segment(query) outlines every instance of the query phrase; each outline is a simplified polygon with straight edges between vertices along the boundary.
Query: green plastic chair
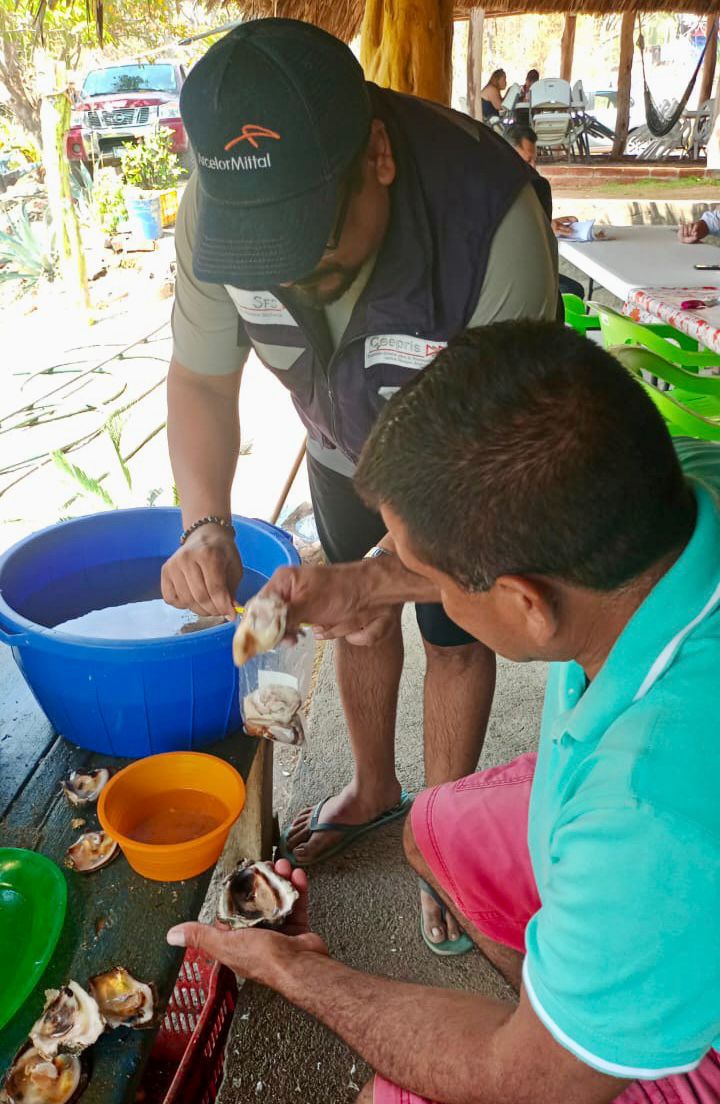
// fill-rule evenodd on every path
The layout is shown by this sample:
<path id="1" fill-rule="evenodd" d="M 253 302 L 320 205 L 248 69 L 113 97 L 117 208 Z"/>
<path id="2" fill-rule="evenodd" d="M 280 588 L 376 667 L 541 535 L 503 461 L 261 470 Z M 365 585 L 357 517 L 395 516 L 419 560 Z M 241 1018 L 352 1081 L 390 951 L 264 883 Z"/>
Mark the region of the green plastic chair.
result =
<path id="1" fill-rule="evenodd" d="M 622 344 L 607 350 L 613 355 L 633 374 L 644 388 L 660 411 L 672 436 L 687 436 L 701 440 L 720 441 L 720 378 L 699 376 L 692 372 L 672 364 L 643 347 Z M 648 381 L 648 376 L 663 382 L 669 389 L 661 390 Z"/>
<path id="2" fill-rule="evenodd" d="M 596 314 L 588 312 L 585 302 L 577 295 L 573 293 L 562 293 L 565 323 L 584 336 L 589 331 L 600 330 L 600 320 Z"/>
<path id="3" fill-rule="evenodd" d="M 625 344 L 644 347 L 670 363 L 696 372 L 704 368 L 716 367 L 720 365 L 720 354 L 713 352 L 699 351 L 695 340 L 668 325 L 662 324 L 640 324 L 610 308 L 598 303 L 589 303 L 597 312 L 606 348 Z"/>

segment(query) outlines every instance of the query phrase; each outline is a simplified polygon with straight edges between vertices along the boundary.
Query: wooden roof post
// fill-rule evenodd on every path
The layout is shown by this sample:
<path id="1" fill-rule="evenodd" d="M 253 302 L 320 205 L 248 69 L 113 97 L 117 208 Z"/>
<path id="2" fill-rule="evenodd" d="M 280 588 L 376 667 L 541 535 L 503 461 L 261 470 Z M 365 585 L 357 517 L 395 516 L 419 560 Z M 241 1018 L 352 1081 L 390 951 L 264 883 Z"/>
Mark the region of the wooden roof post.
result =
<path id="1" fill-rule="evenodd" d="M 393 0 L 367 0 L 362 24 L 361 59 L 367 79 L 394 90 L 408 93 L 446 104 L 450 103 L 452 83 L 453 0 L 416 0 L 412 3 L 398 3 Z"/>
<path id="2" fill-rule="evenodd" d="M 711 98 L 716 66 L 718 50 L 718 42 L 717 37 L 719 16 L 717 12 L 708 15 L 706 26 L 706 38 L 709 43 L 704 60 L 698 100 L 699 106 Z M 714 40 L 710 41 L 712 35 Z"/>
<path id="3" fill-rule="evenodd" d="M 627 141 L 629 126 L 630 102 L 632 67 L 634 44 L 634 35 L 635 15 L 634 11 L 623 12 L 620 35 L 620 56 L 618 69 L 617 92 L 617 110 L 615 132 L 615 138 L 612 150 L 612 155 L 617 157 L 623 154 Z"/>
<path id="4" fill-rule="evenodd" d="M 475 7 L 470 10 L 468 26 L 467 61 L 467 113 L 477 119 L 482 119 L 482 112 L 480 91 L 482 87 L 483 36 L 484 30 L 484 8 Z"/>
<path id="5" fill-rule="evenodd" d="M 560 74 L 561 79 L 570 82 L 572 70 L 576 28 L 577 15 L 566 13 L 564 28 L 561 43 L 561 51 Z"/>
<path id="6" fill-rule="evenodd" d="M 707 156 L 706 165 L 707 169 L 715 171 L 720 171 L 720 78 L 719 76 L 715 89 L 713 121 L 711 125 L 709 138 L 707 144 Z"/>

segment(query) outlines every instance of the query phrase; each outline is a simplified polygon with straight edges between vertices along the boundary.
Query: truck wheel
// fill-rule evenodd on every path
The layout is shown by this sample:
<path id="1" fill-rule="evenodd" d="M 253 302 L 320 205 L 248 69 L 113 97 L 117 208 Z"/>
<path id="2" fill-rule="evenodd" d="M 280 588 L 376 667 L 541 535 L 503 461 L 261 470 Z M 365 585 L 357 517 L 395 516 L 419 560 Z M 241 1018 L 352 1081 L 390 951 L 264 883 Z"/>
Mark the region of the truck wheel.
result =
<path id="1" fill-rule="evenodd" d="M 194 171 L 196 164 L 194 154 L 190 146 L 187 150 L 178 154 L 178 160 L 184 176 L 189 176 Z"/>

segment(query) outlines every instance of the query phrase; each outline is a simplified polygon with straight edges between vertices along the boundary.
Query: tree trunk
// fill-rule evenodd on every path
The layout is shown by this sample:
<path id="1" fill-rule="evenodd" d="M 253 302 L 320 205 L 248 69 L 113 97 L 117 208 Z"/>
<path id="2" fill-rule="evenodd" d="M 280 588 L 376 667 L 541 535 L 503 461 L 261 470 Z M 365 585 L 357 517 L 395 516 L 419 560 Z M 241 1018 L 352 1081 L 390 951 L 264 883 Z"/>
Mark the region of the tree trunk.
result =
<path id="1" fill-rule="evenodd" d="M 719 76 L 715 90 L 713 122 L 711 126 L 709 139 L 707 145 L 707 154 L 706 165 L 708 169 L 718 172 L 720 172 L 720 78 Z"/>
<path id="2" fill-rule="evenodd" d="M 561 79 L 570 82 L 571 78 L 573 59 L 577 16 L 572 14 L 566 14 L 564 28 L 561 43 L 561 51 L 560 74 Z"/>
<path id="3" fill-rule="evenodd" d="M 39 49 L 36 54 L 38 73 L 38 83 L 41 94 L 40 110 L 43 162 L 51 221 L 58 261 L 59 274 L 73 303 L 82 310 L 89 313 L 90 304 L 86 268 L 77 213 L 71 197 L 69 166 L 65 153 L 65 134 L 70 124 L 71 105 L 66 91 L 63 67 Z"/>
<path id="4" fill-rule="evenodd" d="M 718 48 L 718 13 L 708 14 L 706 26 L 706 36 L 708 43 L 704 61 L 698 100 L 699 107 L 711 97 L 716 67 Z"/>
<path id="5" fill-rule="evenodd" d="M 11 16 L 0 8 L 0 80 L 7 93 L 12 115 L 21 126 L 40 144 L 40 130 L 39 107 L 37 99 L 33 97 L 28 87 L 28 76 L 17 46 L 18 31 L 13 25 Z"/>
<path id="6" fill-rule="evenodd" d="M 367 79 L 394 90 L 415 95 L 445 104 L 450 103 L 452 79 L 453 0 L 367 0 L 362 26 L 361 59 Z"/>
<path id="7" fill-rule="evenodd" d="M 483 37 L 484 29 L 484 8 L 472 8 L 469 13 L 467 55 L 467 108 L 468 114 L 477 119 L 482 120 L 481 98 L 480 93 L 482 86 Z"/>
<path id="8" fill-rule="evenodd" d="M 612 156 L 621 156 L 624 152 L 628 137 L 631 89 L 632 65 L 634 46 L 634 37 L 635 15 L 634 11 L 625 11 L 622 17 L 620 37 L 620 57 L 618 71 L 617 90 L 617 110 L 615 132 L 615 138 L 612 150 Z"/>

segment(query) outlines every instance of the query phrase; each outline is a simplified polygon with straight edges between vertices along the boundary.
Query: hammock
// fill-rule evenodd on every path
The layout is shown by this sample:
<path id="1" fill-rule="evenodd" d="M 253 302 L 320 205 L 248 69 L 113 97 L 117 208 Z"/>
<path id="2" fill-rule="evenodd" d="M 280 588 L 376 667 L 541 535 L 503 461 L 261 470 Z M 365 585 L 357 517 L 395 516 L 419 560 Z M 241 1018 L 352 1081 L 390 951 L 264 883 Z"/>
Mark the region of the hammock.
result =
<path id="1" fill-rule="evenodd" d="M 638 15 L 639 29 L 638 45 L 640 49 L 644 89 L 645 112 L 648 129 L 656 137 L 662 137 L 668 134 L 677 123 L 685 109 L 694 87 L 710 42 L 715 40 L 718 28 L 716 24 L 706 40 L 694 71 L 684 92 L 669 116 L 663 117 L 654 100 L 646 79 L 644 44 L 641 21 Z"/>

